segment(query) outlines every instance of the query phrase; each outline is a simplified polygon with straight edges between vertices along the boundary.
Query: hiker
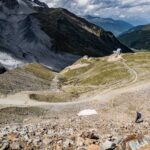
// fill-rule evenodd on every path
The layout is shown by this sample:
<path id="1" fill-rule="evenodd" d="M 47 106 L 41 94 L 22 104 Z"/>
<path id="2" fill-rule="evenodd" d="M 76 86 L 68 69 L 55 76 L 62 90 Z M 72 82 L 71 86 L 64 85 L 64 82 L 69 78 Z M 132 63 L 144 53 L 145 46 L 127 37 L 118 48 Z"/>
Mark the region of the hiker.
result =
<path id="1" fill-rule="evenodd" d="M 136 116 L 135 123 L 139 123 L 143 122 L 142 118 L 142 114 L 140 112 L 136 112 Z"/>

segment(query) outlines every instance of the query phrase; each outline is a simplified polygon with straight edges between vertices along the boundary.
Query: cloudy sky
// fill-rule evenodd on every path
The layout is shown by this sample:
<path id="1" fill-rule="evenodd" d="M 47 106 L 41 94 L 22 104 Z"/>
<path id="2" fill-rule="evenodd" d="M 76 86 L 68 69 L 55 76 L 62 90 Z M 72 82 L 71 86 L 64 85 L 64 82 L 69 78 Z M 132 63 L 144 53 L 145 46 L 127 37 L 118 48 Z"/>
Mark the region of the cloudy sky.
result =
<path id="1" fill-rule="evenodd" d="M 50 7 L 62 7 L 67 9 L 81 16 L 86 15 L 91 15 L 103 17 L 110 17 L 116 19 L 122 19 L 128 21 L 133 24 L 143 24 L 150 23 L 150 0 L 40 0 L 46 2 L 49 6 Z"/>

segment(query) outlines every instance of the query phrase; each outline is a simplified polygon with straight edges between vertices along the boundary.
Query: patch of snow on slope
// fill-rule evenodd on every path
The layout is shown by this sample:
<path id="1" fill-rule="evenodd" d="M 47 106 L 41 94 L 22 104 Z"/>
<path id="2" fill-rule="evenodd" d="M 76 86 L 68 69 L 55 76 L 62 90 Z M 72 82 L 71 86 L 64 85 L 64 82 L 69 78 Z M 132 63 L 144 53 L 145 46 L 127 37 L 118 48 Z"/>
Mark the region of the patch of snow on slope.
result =
<path id="1" fill-rule="evenodd" d="M 1 64 L 8 69 L 13 69 L 24 64 L 24 63 L 19 60 L 14 58 L 10 55 L 6 53 L 2 52 L 0 52 L 0 64 Z"/>
<path id="2" fill-rule="evenodd" d="M 87 110 L 83 110 L 78 113 L 78 116 L 83 116 L 96 115 L 97 114 L 96 110 L 92 109 L 85 109 Z"/>

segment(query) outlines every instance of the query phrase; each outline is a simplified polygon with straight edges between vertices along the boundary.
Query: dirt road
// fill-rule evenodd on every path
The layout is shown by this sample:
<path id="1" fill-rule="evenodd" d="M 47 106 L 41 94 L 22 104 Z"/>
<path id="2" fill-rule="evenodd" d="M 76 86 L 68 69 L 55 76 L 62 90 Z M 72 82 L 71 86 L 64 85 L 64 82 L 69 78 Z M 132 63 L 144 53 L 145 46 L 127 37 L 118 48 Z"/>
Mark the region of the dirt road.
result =
<path id="1" fill-rule="evenodd" d="M 115 90 L 109 89 L 102 91 L 104 92 L 96 91 L 93 94 L 91 91 L 91 96 L 89 93 L 88 96 L 86 94 L 77 99 L 73 102 L 59 103 L 52 103 L 40 102 L 32 100 L 31 100 L 28 95 L 32 92 L 22 92 L 12 95 L 8 95 L 10 96 L 0 98 L 0 105 L 4 107 L 13 106 L 19 106 L 23 107 L 34 106 L 40 106 L 40 107 L 44 106 L 49 107 L 47 106 L 65 107 L 79 105 L 79 104 L 83 106 L 91 105 L 95 103 L 104 104 L 108 102 L 113 98 L 124 93 L 132 92 L 137 91 L 139 91 L 145 89 L 150 88 L 150 80 L 149 82 L 147 81 L 148 82 L 137 83 L 137 84 L 124 87 L 123 87 L 119 89 L 113 89 Z"/>

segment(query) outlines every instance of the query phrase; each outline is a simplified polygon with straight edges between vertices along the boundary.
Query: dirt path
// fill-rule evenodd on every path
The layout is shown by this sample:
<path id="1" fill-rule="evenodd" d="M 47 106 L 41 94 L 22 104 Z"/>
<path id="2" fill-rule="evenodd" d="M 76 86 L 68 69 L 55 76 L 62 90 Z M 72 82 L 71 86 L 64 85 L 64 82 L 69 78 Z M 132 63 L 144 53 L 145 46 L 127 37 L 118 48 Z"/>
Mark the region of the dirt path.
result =
<path id="1" fill-rule="evenodd" d="M 137 73 L 133 68 L 129 67 L 130 66 L 126 63 L 124 62 L 127 60 L 123 59 L 123 61 L 119 61 L 120 63 L 124 65 L 127 70 L 129 70 L 130 74 L 133 75 L 133 81 L 130 82 L 130 84 L 131 84 L 135 83 L 138 79 L 138 74 Z"/>
<path id="2" fill-rule="evenodd" d="M 28 92 L 19 92 L 21 93 L 17 93 L 13 95 L 5 96 L 0 98 L 0 105 L 3 107 L 8 106 L 6 107 L 13 106 L 25 107 L 34 106 L 41 106 L 49 104 L 49 103 L 35 101 L 30 99 L 28 95 L 30 93 Z"/>
<path id="3" fill-rule="evenodd" d="M 126 63 L 128 61 L 121 56 L 123 55 L 118 55 L 116 58 L 116 55 L 112 54 L 114 55 L 109 56 L 108 58 L 108 62 L 118 62 L 124 66 L 127 70 L 129 70 L 130 73 L 133 77 L 133 81 L 130 82 L 130 84 L 131 84 L 135 83 L 138 79 L 138 75 L 137 72 Z"/>
<path id="4" fill-rule="evenodd" d="M 60 91 L 59 86 L 59 82 L 58 75 L 56 75 L 52 81 L 51 84 L 50 90 L 52 91 L 59 92 Z"/>
<path id="5" fill-rule="evenodd" d="M 113 89 L 115 90 L 109 89 L 105 90 L 102 92 L 100 92 L 98 91 L 92 94 L 92 93 L 89 95 L 85 95 L 81 97 L 75 101 L 74 102 L 56 103 L 52 103 L 40 102 L 32 100 L 28 97 L 29 93 L 32 93 L 30 92 L 21 92 L 14 95 L 10 95 L 6 97 L 0 98 L 0 102 L 1 106 L 5 107 L 12 106 L 25 107 L 34 106 L 45 107 L 52 106 L 56 106 L 57 108 L 62 107 L 67 107 L 71 106 L 71 107 L 76 105 L 87 106 L 87 105 L 92 107 L 92 105 L 97 103 L 102 104 L 104 104 L 108 102 L 113 98 L 124 93 L 130 92 L 137 91 L 141 89 L 148 88 L 150 87 L 150 81 L 148 82 L 139 83 L 134 85 L 127 86 L 129 87 L 125 87 L 118 89 Z"/>
<path id="6" fill-rule="evenodd" d="M 87 63 L 83 63 L 85 64 L 75 64 L 71 66 L 70 66 L 66 68 L 72 70 L 81 68 L 89 66 L 89 64 Z"/>

